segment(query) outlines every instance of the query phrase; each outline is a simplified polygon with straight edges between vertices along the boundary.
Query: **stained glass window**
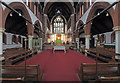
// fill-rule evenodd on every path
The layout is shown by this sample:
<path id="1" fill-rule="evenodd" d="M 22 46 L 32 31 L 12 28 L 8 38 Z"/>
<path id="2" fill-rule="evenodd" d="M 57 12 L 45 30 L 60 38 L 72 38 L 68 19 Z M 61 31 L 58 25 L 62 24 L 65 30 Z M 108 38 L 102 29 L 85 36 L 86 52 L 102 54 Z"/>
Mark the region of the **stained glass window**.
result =
<path id="1" fill-rule="evenodd" d="M 54 20 L 54 33 L 59 34 L 64 33 L 64 23 L 63 19 L 59 16 L 57 16 Z"/>

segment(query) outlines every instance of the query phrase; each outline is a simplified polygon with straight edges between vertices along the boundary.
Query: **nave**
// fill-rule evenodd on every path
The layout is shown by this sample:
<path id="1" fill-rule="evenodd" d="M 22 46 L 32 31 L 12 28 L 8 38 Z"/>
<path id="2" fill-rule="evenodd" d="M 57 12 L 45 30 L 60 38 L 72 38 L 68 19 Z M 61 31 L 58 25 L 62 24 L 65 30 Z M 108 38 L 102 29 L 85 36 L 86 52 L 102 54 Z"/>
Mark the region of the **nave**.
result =
<path id="1" fill-rule="evenodd" d="M 67 50 L 67 53 L 65 53 L 62 51 L 56 51 L 56 53 L 53 53 L 52 50 L 47 50 L 45 51 L 44 51 L 39 54 L 38 54 L 31 58 L 26 61 L 27 66 L 28 65 L 35 65 L 39 64 L 40 65 L 40 69 L 42 69 L 44 75 L 43 76 L 42 82 L 43 81 L 80 81 L 77 75 L 78 69 L 79 67 L 80 69 L 81 63 L 95 63 L 95 61 L 83 55 L 82 54 L 72 50 Z M 23 63 L 18 64 L 20 65 L 24 65 L 25 63 L 23 62 Z"/>
<path id="2" fill-rule="evenodd" d="M 41 82 L 49 82 L 53 81 L 57 82 L 61 81 L 62 82 L 66 82 L 66 81 L 70 82 L 74 81 L 75 82 L 91 83 L 91 81 L 95 83 L 99 81 L 102 83 L 106 81 L 111 83 L 111 81 L 116 82 L 114 83 L 120 82 L 120 10 L 120 0 L 83 0 L 85 1 L 79 0 L 78 1 L 72 0 L 56 0 L 57 2 L 53 0 L 9 0 L 11 1 L 5 0 L 0 1 L 0 70 L 1 68 L 0 77 L 0 81 L 9 83 L 10 80 L 14 81 L 27 82 L 31 82 L 36 81 Z"/>

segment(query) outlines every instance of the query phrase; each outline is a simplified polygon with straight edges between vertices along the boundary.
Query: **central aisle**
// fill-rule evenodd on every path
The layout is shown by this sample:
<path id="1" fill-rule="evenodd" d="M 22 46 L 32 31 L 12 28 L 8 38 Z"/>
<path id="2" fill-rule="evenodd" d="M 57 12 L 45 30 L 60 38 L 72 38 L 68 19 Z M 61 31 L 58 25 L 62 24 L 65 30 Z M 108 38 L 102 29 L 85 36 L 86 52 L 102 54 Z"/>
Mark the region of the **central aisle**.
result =
<path id="1" fill-rule="evenodd" d="M 52 53 L 52 50 L 47 50 L 45 51 L 44 51 L 39 54 L 38 54 L 31 58 L 27 60 L 27 65 L 35 65 L 39 64 L 41 69 L 42 69 L 44 74 L 43 81 L 79 81 L 78 77 L 77 76 L 77 69 L 80 67 L 81 63 L 94 63 L 95 61 L 75 51 L 71 50 L 67 50 L 67 53 L 64 53 L 64 51 L 57 51 L 54 53 Z M 24 62 L 20 64 L 20 65 L 24 65 Z"/>

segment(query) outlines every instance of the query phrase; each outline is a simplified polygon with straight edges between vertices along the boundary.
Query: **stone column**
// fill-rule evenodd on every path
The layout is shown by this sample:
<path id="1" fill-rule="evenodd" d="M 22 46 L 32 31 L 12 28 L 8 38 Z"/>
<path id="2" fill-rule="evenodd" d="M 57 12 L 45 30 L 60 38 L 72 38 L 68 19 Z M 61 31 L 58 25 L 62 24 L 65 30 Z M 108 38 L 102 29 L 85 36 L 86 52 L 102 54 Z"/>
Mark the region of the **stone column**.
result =
<path id="1" fill-rule="evenodd" d="M 79 48 L 79 38 L 76 38 L 77 48 L 78 50 Z"/>
<path id="2" fill-rule="evenodd" d="M 29 35 L 28 36 L 28 45 L 29 47 L 27 48 L 32 49 L 32 44 L 33 36 Z"/>
<path id="3" fill-rule="evenodd" d="M 115 32 L 115 53 L 120 54 L 120 26 L 116 26 L 113 28 Z M 120 55 L 118 55 L 114 58 L 119 59 L 120 59 Z"/>
<path id="4" fill-rule="evenodd" d="M 52 33 L 53 32 L 52 29 L 53 28 L 51 23 L 50 28 L 50 32 Z"/>
<path id="5" fill-rule="evenodd" d="M 86 49 L 89 49 L 90 47 L 90 35 L 85 35 L 85 43 Z"/>
<path id="6" fill-rule="evenodd" d="M 48 15 L 44 14 L 45 20 L 45 37 L 44 42 L 48 41 L 47 40 L 47 16 Z"/>
<path id="7" fill-rule="evenodd" d="M 74 42 L 74 37 L 73 39 L 74 35 L 73 33 L 74 27 L 74 14 L 72 14 L 71 17 L 71 28 L 72 38 L 72 42 Z"/>
<path id="8" fill-rule="evenodd" d="M 40 47 L 41 45 L 40 49 L 42 52 L 42 45 L 43 47 L 42 41 L 42 37 L 41 40 Z"/>
<path id="9" fill-rule="evenodd" d="M 65 24 L 65 33 L 67 33 L 67 24 Z"/>
<path id="10" fill-rule="evenodd" d="M 3 53 L 3 36 L 4 28 L 0 27 L 0 55 L 4 54 Z"/>
<path id="11" fill-rule="evenodd" d="M 85 48 L 88 49 L 90 48 L 90 35 L 85 35 Z M 84 51 L 86 51 L 85 56 L 87 56 L 87 50 Z"/>

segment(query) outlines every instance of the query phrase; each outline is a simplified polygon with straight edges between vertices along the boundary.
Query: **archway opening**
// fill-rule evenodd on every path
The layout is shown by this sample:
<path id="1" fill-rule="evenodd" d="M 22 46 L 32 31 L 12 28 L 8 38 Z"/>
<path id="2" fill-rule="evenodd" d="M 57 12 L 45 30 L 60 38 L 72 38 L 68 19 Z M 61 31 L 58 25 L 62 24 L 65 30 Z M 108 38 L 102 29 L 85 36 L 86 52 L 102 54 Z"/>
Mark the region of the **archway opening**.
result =
<path id="1" fill-rule="evenodd" d="M 52 25 L 53 23 L 53 28 L 54 38 L 54 42 L 59 45 L 64 42 L 64 38 L 65 28 L 65 22 L 63 18 L 59 15 L 57 16 L 53 19 Z"/>
<path id="2" fill-rule="evenodd" d="M 6 28 L 5 32 L 16 34 L 20 35 L 27 36 L 28 32 L 27 31 L 27 25 L 25 19 L 24 19 L 20 16 L 14 12 L 10 12 L 7 17 L 5 24 L 5 30 Z M 23 14 L 23 12 L 21 10 L 17 9 L 16 9 L 19 13 Z"/>
<path id="3" fill-rule="evenodd" d="M 38 27 L 35 27 L 33 38 L 39 38 L 40 37 L 40 33 L 41 33 L 39 29 L 40 29 L 40 27 L 38 23 L 34 24 Z"/>
<path id="4" fill-rule="evenodd" d="M 48 2 L 45 6 L 44 13 L 47 14 L 49 20 L 51 23 L 50 28 L 50 30 L 48 26 L 47 33 L 48 43 L 56 43 L 56 40 L 57 40 L 57 42 L 61 42 L 61 44 L 65 44 L 68 40 L 67 36 L 69 36 L 65 33 L 69 32 L 67 30 L 67 25 L 68 27 L 67 23 L 69 20 L 72 13 L 74 13 L 73 7 L 71 3 L 69 1 L 67 2 L 63 2 L 65 1 L 61 2 L 63 1 L 59 2 Z M 59 25 L 64 27 L 65 28 L 55 28 L 57 27 L 58 27 L 59 24 L 60 23 L 55 23 L 58 24 L 56 27 L 55 26 L 54 22 L 57 17 L 61 17 L 59 18 L 63 19 L 63 26 L 61 22 L 60 24 L 62 25 Z M 57 39 L 62 39 L 60 40 L 59 41 Z M 47 24 L 49 25 L 48 22 Z"/>
<path id="5" fill-rule="evenodd" d="M 110 15 L 108 11 L 107 13 L 107 11 L 101 14 L 100 16 L 99 13 L 104 9 L 97 9 L 94 15 L 99 15 L 99 16 L 94 19 L 91 24 L 91 39 L 90 37 L 91 47 L 90 45 L 91 48 L 96 47 L 96 45 L 95 41 L 96 43 L 95 39 L 96 35 L 100 35 L 99 36 L 98 40 L 99 38 L 98 42 L 99 46 L 104 45 L 110 43 L 109 40 L 110 39 L 105 39 L 110 37 L 105 37 L 109 35 L 107 34 L 109 34 L 113 31 L 112 27 L 113 29 L 113 21 L 111 15 Z"/>
<path id="6" fill-rule="evenodd" d="M 7 42 L 6 45 L 12 45 L 14 41 L 14 46 L 7 46 L 7 47 L 12 48 L 16 48 L 23 47 L 24 49 L 25 45 L 24 37 L 28 35 L 27 26 L 27 24 L 24 18 L 21 17 L 22 14 L 23 16 L 23 14 L 22 10 L 18 9 L 15 10 L 18 11 L 21 15 L 19 15 L 16 13 L 11 11 L 8 15 L 5 22 L 5 32 L 7 37 L 5 38 L 7 38 L 6 41 Z M 12 40 L 13 36 L 11 35 L 13 35 L 17 38 L 14 40 Z M 21 40 L 21 44 L 19 41 L 17 40 Z M 22 39 L 19 39 L 19 37 L 20 35 L 21 37 L 20 38 Z M 28 45 L 26 45 L 27 47 L 28 49 Z M 6 49 L 8 48 L 4 48 Z M 11 34 L 8 34 L 9 33 Z"/>

